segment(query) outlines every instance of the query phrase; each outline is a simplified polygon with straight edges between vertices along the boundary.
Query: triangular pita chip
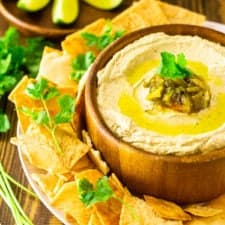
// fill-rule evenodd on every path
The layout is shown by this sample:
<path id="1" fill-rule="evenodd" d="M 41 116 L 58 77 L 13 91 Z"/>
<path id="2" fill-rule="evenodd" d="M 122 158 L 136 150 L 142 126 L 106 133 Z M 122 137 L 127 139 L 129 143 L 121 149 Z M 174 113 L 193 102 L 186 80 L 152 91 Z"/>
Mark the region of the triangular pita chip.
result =
<path id="1" fill-rule="evenodd" d="M 86 208 L 84 204 L 80 201 L 79 195 L 75 181 L 71 182 L 65 183 L 56 195 L 52 200 L 51 202 L 52 206 L 64 211 L 65 213 L 69 215 L 76 220 L 79 225 L 88 225 L 89 220 L 92 213 L 92 208 Z"/>
<path id="2" fill-rule="evenodd" d="M 150 196 L 145 195 L 144 198 L 146 202 L 158 216 L 159 216 L 166 219 L 179 220 L 186 221 L 191 220 L 191 216 L 184 211 L 181 207 L 176 204 L 172 202 Z"/>
<path id="3" fill-rule="evenodd" d="M 171 23 L 175 23 L 188 24 L 201 25 L 203 24 L 205 20 L 205 16 L 201 14 L 193 12 L 184 8 L 173 5 L 163 2 L 158 1 L 158 3 L 160 7 L 165 14 L 170 24 Z"/>
<path id="4" fill-rule="evenodd" d="M 182 221 L 170 220 L 166 220 L 156 215 L 150 206 L 142 199 L 133 196 L 129 194 L 126 194 L 123 201 L 124 201 L 120 218 L 120 222 L 119 225 L 183 225 Z"/>

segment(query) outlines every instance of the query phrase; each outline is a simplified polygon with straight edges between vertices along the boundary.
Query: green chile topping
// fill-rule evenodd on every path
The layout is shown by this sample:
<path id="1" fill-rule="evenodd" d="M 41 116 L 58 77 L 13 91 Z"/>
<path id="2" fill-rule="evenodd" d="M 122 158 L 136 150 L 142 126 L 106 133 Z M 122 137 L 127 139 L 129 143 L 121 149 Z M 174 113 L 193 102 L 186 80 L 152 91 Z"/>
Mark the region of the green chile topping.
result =
<path id="1" fill-rule="evenodd" d="M 158 105 L 177 111 L 185 113 L 192 113 L 197 112 L 208 107 L 210 103 L 211 94 L 208 86 L 204 80 L 200 77 L 194 74 L 188 69 L 186 67 L 186 60 L 183 54 L 178 54 L 177 58 L 172 54 L 164 51 L 161 55 L 161 59 L 160 66 L 156 73 L 149 81 L 145 81 L 143 85 L 145 88 L 149 88 L 149 92 L 146 98 L 151 101 L 153 101 Z"/>

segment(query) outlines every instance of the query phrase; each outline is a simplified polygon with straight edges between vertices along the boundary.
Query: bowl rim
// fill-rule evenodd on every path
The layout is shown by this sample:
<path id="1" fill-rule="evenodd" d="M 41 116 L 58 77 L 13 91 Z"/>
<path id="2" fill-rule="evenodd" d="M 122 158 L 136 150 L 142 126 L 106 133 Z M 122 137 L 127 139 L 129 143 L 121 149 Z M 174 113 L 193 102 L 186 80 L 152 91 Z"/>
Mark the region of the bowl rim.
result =
<path id="1" fill-rule="evenodd" d="M 112 57 L 116 53 L 127 45 L 144 36 L 150 34 L 158 32 L 163 32 L 170 35 L 185 35 L 198 36 L 204 39 L 221 44 L 223 46 L 225 46 L 225 34 L 221 32 L 217 31 L 213 29 L 201 26 L 182 24 L 168 24 L 166 25 L 161 25 L 149 27 L 137 30 L 130 33 L 122 37 L 114 42 L 101 52 L 97 57 L 90 69 L 87 80 L 85 86 L 85 108 L 86 106 L 86 102 L 90 110 L 91 107 L 91 112 L 98 127 L 104 134 L 107 138 L 109 140 L 120 145 L 121 146 L 132 151 L 140 152 L 153 159 L 157 158 L 157 159 L 169 162 L 178 163 L 182 162 L 183 163 L 203 163 L 219 159 L 225 157 L 225 148 L 218 149 L 210 152 L 193 154 L 183 155 L 162 155 L 146 151 L 140 148 L 134 146 L 120 139 L 110 130 L 104 121 L 99 110 L 98 111 L 96 94 L 97 86 L 97 72 L 103 68 Z"/>

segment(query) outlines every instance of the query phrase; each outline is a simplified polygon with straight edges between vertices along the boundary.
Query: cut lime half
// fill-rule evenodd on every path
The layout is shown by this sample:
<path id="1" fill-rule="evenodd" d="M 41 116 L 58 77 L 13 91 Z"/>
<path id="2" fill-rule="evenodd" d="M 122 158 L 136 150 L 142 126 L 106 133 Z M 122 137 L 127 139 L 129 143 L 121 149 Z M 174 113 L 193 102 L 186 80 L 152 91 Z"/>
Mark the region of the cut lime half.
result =
<path id="1" fill-rule="evenodd" d="M 85 2 L 96 8 L 104 10 L 110 10 L 115 8 L 119 6 L 123 1 L 124 0 L 82 0 Z"/>
<path id="2" fill-rule="evenodd" d="M 17 7 L 22 10 L 29 12 L 33 12 L 38 11 L 44 8 L 50 1 L 51 0 L 19 0 L 17 3 Z"/>
<path id="3" fill-rule="evenodd" d="M 79 14 L 79 4 L 78 0 L 54 0 L 52 12 L 52 19 L 53 23 L 58 24 L 70 24 L 74 22 L 77 18 Z"/>

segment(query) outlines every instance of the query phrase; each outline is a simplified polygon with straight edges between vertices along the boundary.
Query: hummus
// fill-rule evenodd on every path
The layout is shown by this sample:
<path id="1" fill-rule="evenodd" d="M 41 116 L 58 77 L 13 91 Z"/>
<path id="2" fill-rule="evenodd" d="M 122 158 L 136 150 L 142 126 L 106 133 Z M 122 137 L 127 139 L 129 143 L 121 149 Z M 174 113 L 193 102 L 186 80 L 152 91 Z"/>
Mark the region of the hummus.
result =
<path id="1" fill-rule="evenodd" d="M 122 140 L 146 151 L 159 154 L 165 154 L 184 155 L 196 153 L 203 153 L 225 147 L 225 48 L 217 44 L 196 36 L 181 36 L 183 35 L 170 36 L 163 33 L 155 33 L 144 37 L 127 46 L 116 54 L 98 74 L 97 101 L 100 112 L 106 124 L 111 131 Z M 195 113 L 184 113 L 172 110 L 158 110 L 153 108 L 151 101 L 146 100 L 147 90 L 143 86 L 143 82 L 151 77 L 155 74 L 160 62 L 160 53 L 166 51 L 175 54 L 183 53 L 186 57 L 187 61 L 187 67 L 195 74 L 205 80 L 210 90 L 211 98 L 209 107 Z"/>

